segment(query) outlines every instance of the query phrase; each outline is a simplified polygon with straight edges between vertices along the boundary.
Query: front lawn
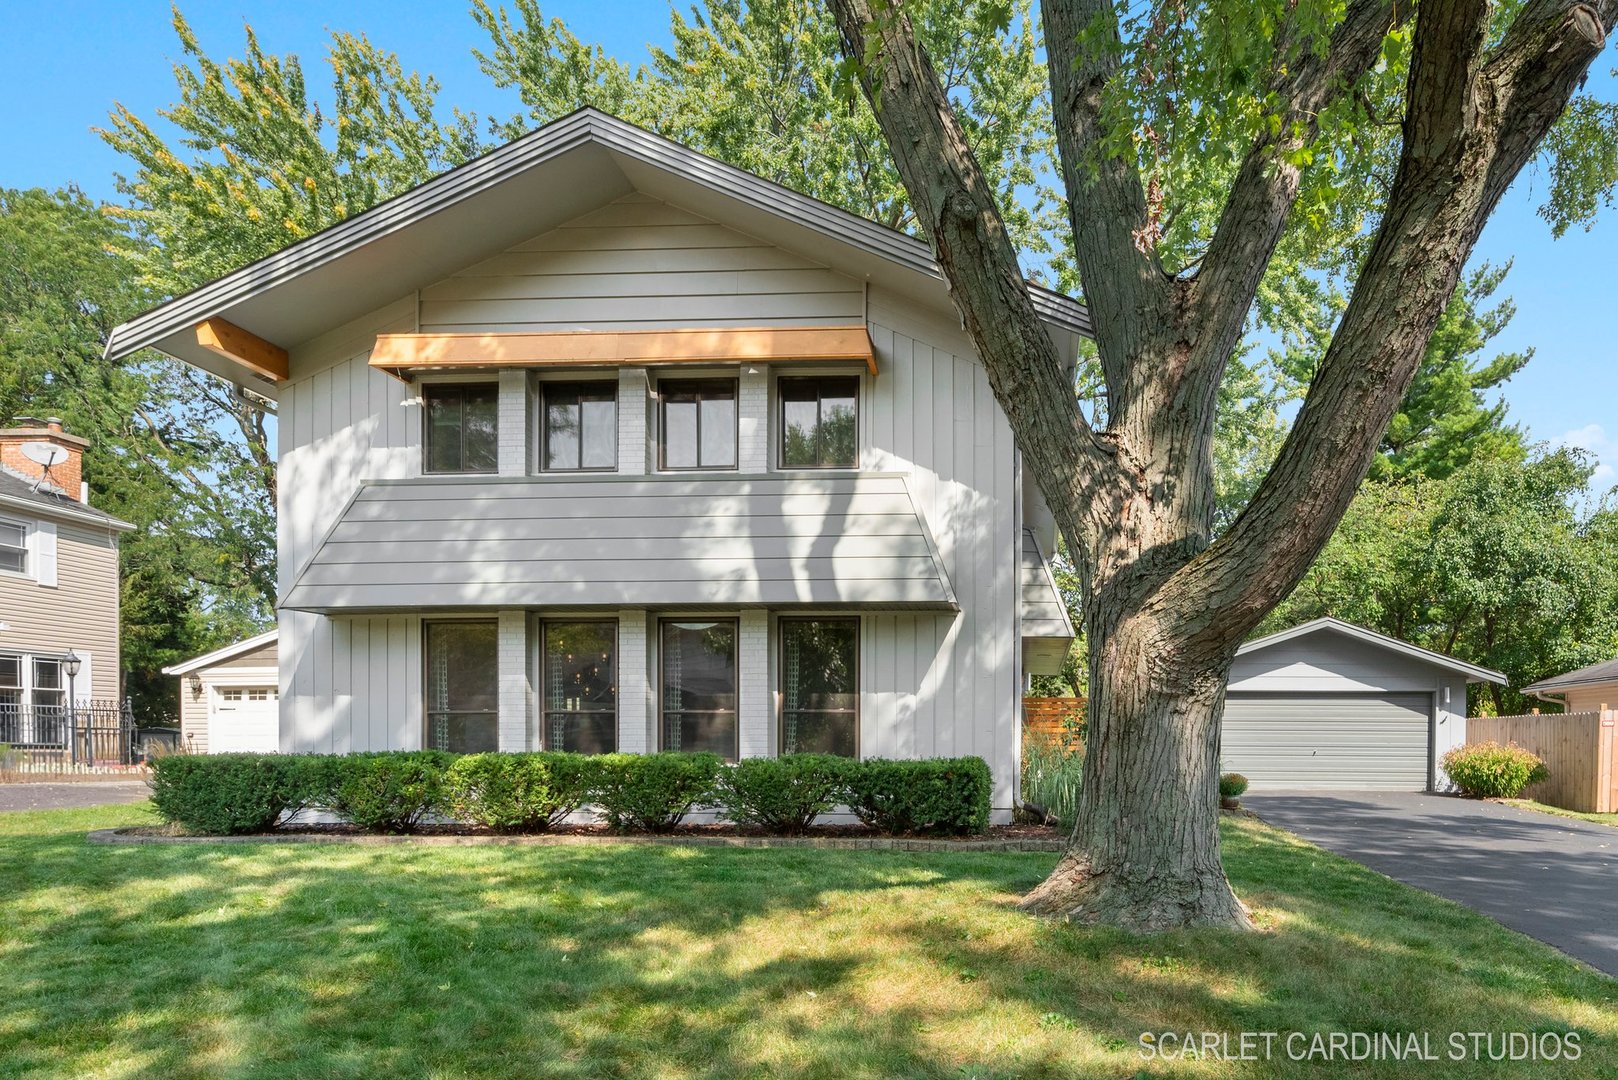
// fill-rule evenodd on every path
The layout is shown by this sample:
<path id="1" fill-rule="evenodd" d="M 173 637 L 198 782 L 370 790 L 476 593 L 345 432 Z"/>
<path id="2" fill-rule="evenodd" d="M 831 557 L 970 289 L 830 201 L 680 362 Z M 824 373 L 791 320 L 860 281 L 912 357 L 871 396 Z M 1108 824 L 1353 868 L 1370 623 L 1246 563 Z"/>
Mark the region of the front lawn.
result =
<path id="1" fill-rule="evenodd" d="M 1527 799 L 1501 799 L 1502 803 L 1518 808 L 1614 827 L 1618 827 L 1618 813 L 1589 813 L 1569 810 Z"/>
<path id="2" fill-rule="evenodd" d="M 1573 1067 L 1537 1067 L 1535 1075 L 1618 1076 L 1618 983 L 1449 903 L 1406 888 L 1249 819 L 1226 822 L 1229 871 L 1266 931 L 1247 935 L 1201 932 L 1146 939 L 1043 923 L 1017 913 L 1010 904 L 1047 871 L 1055 856 L 654 847 L 385 847 L 282 845 L 88 846 L 86 829 L 149 820 L 141 806 L 0 815 L 0 1076 L 248 1076 L 1057 1077 L 1342 1075 L 1343 1063 L 1142 1063 L 1137 1041 L 1142 1031 L 1425 1031 L 1439 1050 L 1450 1032 L 1580 1031 L 1584 1057 Z M 1408 1062 L 1370 1067 L 1376 1075 L 1510 1076 L 1513 1066 Z"/>

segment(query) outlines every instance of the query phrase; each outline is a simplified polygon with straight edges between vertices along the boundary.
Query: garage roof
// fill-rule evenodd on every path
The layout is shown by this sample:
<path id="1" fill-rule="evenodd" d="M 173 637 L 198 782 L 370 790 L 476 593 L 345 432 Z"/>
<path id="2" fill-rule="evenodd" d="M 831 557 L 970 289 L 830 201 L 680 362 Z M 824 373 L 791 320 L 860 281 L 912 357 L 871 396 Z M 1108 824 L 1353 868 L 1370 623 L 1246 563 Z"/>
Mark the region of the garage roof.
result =
<path id="1" fill-rule="evenodd" d="M 1536 682 L 1523 688 L 1525 693 L 1554 692 L 1590 684 L 1618 682 L 1618 658 L 1594 664 Z"/>
<path id="2" fill-rule="evenodd" d="M 1247 642 L 1237 650 L 1237 656 L 1248 655 L 1293 639 L 1320 632 L 1335 633 L 1466 676 L 1469 682 L 1489 682 L 1504 684 L 1509 682 L 1505 674 L 1414 645 L 1408 642 L 1327 616 Z"/>
<path id="3" fill-rule="evenodd" d="M 112 330 L 105 352 L 114 360 L 149 346 L 274 400 L 277 381 L 198 342 L 199 324 L 221 320 L 285 351 L 505 249 L 517 237 L 536 236 L 634 190 L 662 199 L 853 276 L 872 280 L 940 311 L 954 311 L 931 248 L 923 241 L 763 179 L 587 106 L 258 261 L 137 316 Z M 1087 308 L 1064 294 L 1030 282 L 1031 299 L 1042 318 L 1056 332 L 1090 335 Z"/>
<path id="4" fill-rule="evenodd" d="M 277 642 L 278 630 L 272 630 L 237 642 L 175 665 L 163 668 L 163 674 L 181 676 L 229 661 L 252 652 L 263 646 Z"/>

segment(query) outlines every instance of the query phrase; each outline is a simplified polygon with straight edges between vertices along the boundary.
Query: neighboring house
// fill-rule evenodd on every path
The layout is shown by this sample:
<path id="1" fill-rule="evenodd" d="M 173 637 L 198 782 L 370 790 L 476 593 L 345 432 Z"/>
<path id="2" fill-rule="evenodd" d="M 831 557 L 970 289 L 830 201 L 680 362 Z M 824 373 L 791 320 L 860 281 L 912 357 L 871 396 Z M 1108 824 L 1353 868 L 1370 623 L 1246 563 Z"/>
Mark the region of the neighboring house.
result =
<path id="1" fill-rule="evenodd" d="M 1601 662 L 1533 683 L 1523 688 L 1523 693 L 1560 704 L 1567 713 L 1582 713 L 1618 708 L 1618 658 Z"/>
<path id="2" fill-rule="evenodd" d="M 277 655 L 277 630 L 272 630 L 163 669 L 164 674 L 179 677 L 181 748 L 193 753 L 273 752 L 279 749 L 279 681 Z"/>
<path id="3" fill-rule="evenodd" d="M 1283 789 L 1334 789 L 1445 790 L 1451 785 L 1438 764 L 1444 753 L 1466 743 L 1468 683 L 1506 683 L 1505 675 L 1328 616 L 1248 642 L 1239 649 L 1230 674 L 1222 731 L 1221 768 L 1248 776 L 1255 791 Z"/>
<path id="4" fill-rule="evenodd" d="M 730 758 L 815 750 L 875 757 L 982 755 L 993 769 L 996 819 L 1008 819 L 1017 785 L 1020 698 L 1030 669 L 1055 670 L 1073 634 L 1046 565 L 1056 533 L 925 244 L 586 109 L 120 326 L 108 345 L 113 358 L 152 346 L 278 404 L 280 749 L 334 751 L 432 746 L 450 749 L 714 750 Z M 1069 365 L 1089 320 L 1075 301 L 1035 285 L 1033 298 Z"/>
<path id="5" fill-rule="evenodd" d="M 66 729 L 62 721 L 71 692 L 78 701 L 114 701 L 120 694 L 118 542 L 120 534 L 134 527 L 88 505 L 88 486 L 82 481 L 82 456 L 88 441 L 64 431 L 60 421 L 19 418 L 19 426 L 0 431 L 0 744 L 22 748 L 49 749 L 66 745 Z M 73 658 L 79 663 L 76 675 L 71 674 Z"/>

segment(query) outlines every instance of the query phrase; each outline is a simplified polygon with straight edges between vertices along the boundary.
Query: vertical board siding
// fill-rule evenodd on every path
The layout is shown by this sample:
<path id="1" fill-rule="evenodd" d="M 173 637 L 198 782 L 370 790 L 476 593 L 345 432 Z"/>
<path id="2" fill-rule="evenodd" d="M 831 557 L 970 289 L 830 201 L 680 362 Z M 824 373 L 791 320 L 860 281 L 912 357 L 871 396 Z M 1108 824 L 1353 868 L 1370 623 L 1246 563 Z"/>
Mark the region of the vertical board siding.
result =
<path id="1" fill-rule="evenodd" d="M 1609 710 L 1577 713 L 1521 715 L 1471 718 L 1468 723 L 1468 743 L 1494 742 L 1521 746 L 1544 759 L 1548 774 L 1546 781 L 1527 787 L 1522 796 L 1572 811 L 1588 813 L 1618 813 L 1618 712 Z"/>

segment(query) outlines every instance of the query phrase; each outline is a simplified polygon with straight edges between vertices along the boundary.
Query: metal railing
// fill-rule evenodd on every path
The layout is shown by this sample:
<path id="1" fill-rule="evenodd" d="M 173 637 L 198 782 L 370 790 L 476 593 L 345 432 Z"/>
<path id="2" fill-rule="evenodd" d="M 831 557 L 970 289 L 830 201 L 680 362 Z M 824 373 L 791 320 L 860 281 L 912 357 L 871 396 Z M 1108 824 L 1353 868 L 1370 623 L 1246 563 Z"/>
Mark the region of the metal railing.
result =
<path id="1" fill-rule="evenodd" d="M 53 704 L 0 703 L 0 773 L 34 774 L 56 772 L 115 771 L 135 766 L 137 755 L 137 731 L 129 704 L 123 701 L 85 700 L 71 703 Z"/>

